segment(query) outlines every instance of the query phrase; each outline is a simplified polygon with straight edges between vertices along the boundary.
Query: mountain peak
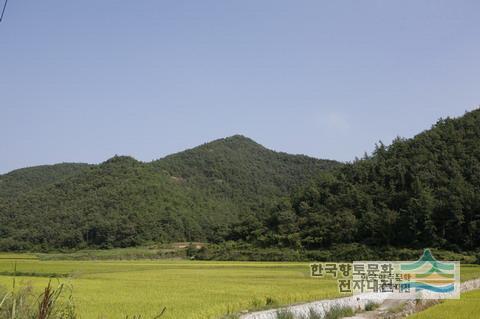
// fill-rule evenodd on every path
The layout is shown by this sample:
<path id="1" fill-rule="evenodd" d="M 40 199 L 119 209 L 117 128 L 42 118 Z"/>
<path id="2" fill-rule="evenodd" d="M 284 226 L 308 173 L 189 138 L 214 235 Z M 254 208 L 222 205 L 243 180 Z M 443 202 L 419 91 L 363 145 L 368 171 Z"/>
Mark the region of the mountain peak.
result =
<path id="1" fill-rule="evenodd" d="M 132 165 L 140 163 L 139 161 L 134 158 L 130 156 L 122 155 L 116 155 L 102 163 L 103 164 L 128 164 Z"/>
<path id="2" fill-rule="evenodd" d="M 218 139 L 205 143 L 199 147 L 214 147 L 222 145 L 228 147 L 232 149 L 250 148 L 259 148 L 264 149 L 266 148 L 252 139 L 240 134 L 230 136 L 223 138 Z"/>
<path id="3" fill-rule="evenodd" d="M 227 140 L 234 140 L 239 141 L 250 142 L 257 143 L 252 139 L 250 138 L 240 134 L 236 134 L 234 135 L 225 137 L 224 139 Z"/>

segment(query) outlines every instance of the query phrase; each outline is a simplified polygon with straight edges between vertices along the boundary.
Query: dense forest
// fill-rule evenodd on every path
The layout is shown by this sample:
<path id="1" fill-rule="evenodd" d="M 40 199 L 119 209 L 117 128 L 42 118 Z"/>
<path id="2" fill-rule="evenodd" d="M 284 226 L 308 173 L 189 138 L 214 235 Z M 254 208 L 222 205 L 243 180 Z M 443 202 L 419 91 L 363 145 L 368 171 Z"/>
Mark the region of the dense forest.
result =
<path id="1" fill-rule="evenodd" d="M 397 138 L 389 147 L 380 142 L 371 155 L 339 167 L 332 172 L 321 173 L 300 191 L 296 192 L 287 200 L 280 202 L 264 219 L 250 214 L 233 227 L 229 239 L 249 243 L 257 247 L 281 247 L 311 250 L 328 248 L 340 244 L 360 243 L 372 247 L 382 246 L 419 248 L 424 247 L 434 247 L 455 251 L 475 251 L 480 247 L 480 109 L 456 119 L 442 119 L 430 129 L 410 139 Z"/>
<path id="2" fill-rule="evenodd" d="M 57 182 L 85 171 L 88 169 L 89 165 L 80 163 L 60 163 L 62 164 L 50 165 L 44 165 L 16 170 L 4 175 L 0 175 L 0 198 L 7 199 L 20 196 L 20 195 L 36 188 L 40 188 L 53 183 Z"/>
<path id="3" fill-rule="evenodd" d="M 127 156 L 116 156 L 99 165 L 63 164 L 23 169 L 0 176 L 0 250 L 38 250 L 123 247 L 179 241 L 209 241 L 226 258 L 236 258 L 233 250 L 262 250 L 270 256 L 280 252 L 278 259 L 282 259 L 282 251 L 298 253 L 326 251 L 344 245 L 358 252 L 364 247 L 417 248 L 430 247 L 454 251 L 478 251 L 480 244 L 480 109 L 458 118 L 441 119 L 431 128 L 410 139 L 396 138 L 389 147 L 379 142 L 372 154 L 345 164 L 272 151 L 240 135 L 214 141 L 146 164 Z"/>
<path id="4" fill-rule="evenodd" d="M 195 148 L 148 163 L 143 163 L 127 156 L 116 156 L 98 165 L 72 164 L 63 164 L 22 169 L 0 176 L 0 250 L 46 250 L 62 248 L 74 248 L 95 247 L 101 248 L 133 246 L 153 242 L 194 241 L 221 242 L 226 237 L 232 224 L 246 213 L 261 217 L 273 207 L 276 202 L 305 183 L 311 176 L 340 165 L 337 161 L 323 160 L 271 151 L 245 137 L 237 135 L 205 144 Z"/>

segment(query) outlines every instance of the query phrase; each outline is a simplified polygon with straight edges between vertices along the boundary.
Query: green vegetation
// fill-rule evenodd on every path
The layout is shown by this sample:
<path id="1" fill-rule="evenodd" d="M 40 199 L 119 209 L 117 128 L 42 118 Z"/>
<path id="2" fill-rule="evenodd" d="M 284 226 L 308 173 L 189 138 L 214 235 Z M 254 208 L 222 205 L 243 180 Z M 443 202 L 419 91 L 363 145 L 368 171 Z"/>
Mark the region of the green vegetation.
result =
<path id="1" fill-rule="evenodd" d="M 321 315 L 316 312 L 312 309 L 310 309 L 308 317 L 305 319 L 323 319 Z"/>
<path id="2" fill-rule="evenodd" d="M 336 162 L 319 160 L 307 157 L 274 152 L 241 135 L 215 141 L 150 163 L 141 163 L 130 157 L 117 156 L 99 165 L 90 166 L 67 164 L 18 170 L 0 177 L 0 238 L 0 250 L 37 250 L 127 247 L 154 242 L 193 241 L 222 242 L 228 231 L 228 226 L 242 215 L 261 215 L 278 200 L 306 182 L 310 175 L 338 165 Z"/>
<path id="3" fill-rule="evenodd" d="M 340 167 L 333 172 L 320 174 L 313 183 L 293 195 L 289 201 L 279 202 L 276 208 L 265 217 L 247 216 L 233 227 L 229 239 L 247 242 L 258 247 L 278 247 L 295 249 L 316 250 L 330 249 L 339 245 L 362 244 L 363 255 L 390 247 L 403 247 L 416 248 L 433 247 L 456 252 L 479 250 L 480 244 L 480 138 L 480 110 L 475 110 L 460 118 L 440 120 L 433 128 L 410 139 L 397 139 L 388 147 L 380 143 L 372 155 Z"/>
<path id="4" fill-rule="evenodd" d="M 331 298 L 339 296 L 336 281 L 331 279 L 310 278 L 308 263 L 278 262 L 213 262 L 178 260 L 64 260 L 19 258 L 14 273 L 14 259 L 0 259 L 0 286 L 12 287 L 12 275 L 16 272 L 17 287 L 29 287 L 30 296 L 39 296 L 50 281 L 56 285 L 62 284 L 72 289 L 76 314 L 81 318 L 92 318 L 115 319 L 142 315 L 142 318 L 153 318 L 165 310 L 162 319 L 201 319 L 234 318 L 242 310 L 257 310 L 274 308 L 295 303 Z M 461 273 L 462 281 L 480 277 L 480 266 L 472 265 L 462 265 Z M 49 278 L 52 274 L 57 274 L 55 279 Z"/>
<path id="5" fill-rule="evenodd" d="M 478 265 L 462 265 L 461 268 L 461 280 L 462 282 L 474 279 L 480 278 L 480 266 Z"/>
<path id="6" fill-rule="evenodd" d="M 49 281 L 41 294 L 37 297 L 33 292 L 32 287 L 28 286 L 24 286 L 19 288 L 15 287 L 16 277 L 13 277 L 13 286 L 11 290 L 7 292 L 1 292 L 0 313 L 0 319 L 74 319 L 78 318 L 76 312 L 75 306 L 71 292 L 64 293 L 67 288 L 63 283 L 54 288 Z"/>
<path id="7" fill-rule="evenodd" d="M 204 248 L 195 250 L 192 254 L 194 259 L 205 260 L 215 260 L 264 261 L 322 261 L 326 262 L 331 261 L 379 260 L 416 260 L 423 253 L 423 249 L 415 249 L 388 247 L 378 247 L 355 243 L 349 244 L 339 244 L 326 248 L 308 250 L 303 248 L 296 248 L 259 247 L 255 245 L 243 242 L 229 241 L 221 244 L 208 244 Z M 437 249 L 432 249 L 433 255 L 441 260 L 459 261 L 464 264 L 471 264 L 476 263 L 476 257 L 468 253 L 456 253 L 449 251 Z"/>
<path id="8" fill-rule="evenodd" d="M 309 275 L 308 263 L 225 262 L 211 262 L 176 260 L 99 261 L 43 260 L 22 259 L 17 261 L 17 272 L 22 273 L 36 272 L 37 276 L 17 276 L 17 286 L 32 286 L 33 294 L 39 295 L 51 279 L 39 275 L 55 273 L 69 276 L 51 280 L 54 283 L 59 282 L 72 287 L 76 310 L 80 318 L 95 318 L 114 319 L 141 314 L 143 318 L 154 318 L 166 306 L 166 310 L 161 319 L 194 319 L 219 318 L 228 313 L 233 314 L 246 309 L 263 309 L 305 301 L 310 301 L 338 296 L 336 280 L 312 279 Z M 0 259 L 0 271 L 13 271 L 13 261 Z M 11 286 L 12 276 L 0 276 L 0 284 L 6 287 Z"/>
<path id="9" fill-rule="evenodd" d="M 86 171 L 91 165 L 79 163 L 60 163 L 62 164 L 50 165 L 45 165 L 20 169 L 16 170 L 4 175 L 0 175 L 0 199 L 6 199 L 19 196 L 23 194 L 36 189 L 45 187 L 47 185 L 52 185 L 65 179 Z"/>
<path id="10" fill-rule="evenodd" d="M 279 310 L 276 315 L 276 319 L 295 319 L 294 315 L 290 312 L 286 310 Z"/>
<path id="11" fill-rule="evenodd" d="M 465 319 L 478 318 L 480 311 L 480 290 L 474 290 L 461 295 L 461 299 L 457 300 L 448 300 L 441 303 L 416 314 L 408 318 L 417 319 Z"/>
<path id="12" fill-rule="evenodd" d="M 80 250 L 69 253 L 39 253 L 35 256 L 42 260 L 128 260 L 151 259 L 187 258 L 187 249 L 179 249 L 175 248 L 170 245 L 152 245 L 154 246 L 142 247 L 119 248 L 105 249 L 100 249 L 94 250 L 90 249 Z M 0 254 L 1 259 L 2 254 Z"/>
<path id="13" fill-rule="evenodd" d="M 305 316 L 301 316 L 301 318 L 297 317 L 294 316 L 293 313 L 287 310 L 282 310 L 278 311 L 276 315 L 276 319 L 323 319 L 324 317 L 319 315 L 319 314 L 312 309 L 310 309 L 309 314 Z"/>
<path id="14" fill-rule="evenodd" d="M 352 308 L 348 307 L 342 307 L 336 306 L 326 313 L 324 319 L 338 319 L 346 317 L 353 316 L 354 314 L 354 312 Z"/>
<path id="15" fill-rule="evenodd" d="M 380 306 L 380 304 L 375 302 L 369 301 L 371 302 L 368 302 L 365 306 L 365 311 L 372 311 L 378 309 Z"/>
<path id="16" fill-rule="evenodd" d="M 346 164 L 271 151 L 243 136 L 224 138 L 146 164 L 126 156 L 117 156 L 99 165 L 66 164 L 19 170 L 0 177 L 0 231 L 0 252 L 17 250 L 70 252 L 71 259 L 89 259 L 102 253 L 89 253 L 86 249 L 122 248 L 163 244 L 178 241 L 200 241 L 208 244 L 199 249 L 192 247 L 183 253 L 161 249 L 145 252 L 147 258 L 183 257 L 208 260 L 248 260 L 293 261 L 316 260 L 322 261 L 366 259 L 412 260 L 417 258 L 424 247 L 432 247 L 437 258 L 472 263 L 479 261 L 480 203 L 480 109 L 456 119 L 442 119 L 430 129 L 410 139 L 397 138 L 389 147 L 379 142 L 373 154 Z M 104 258 L 112 258 L 115 252 L 104 252 Z M 127 258 L 143 258 L 134 254 Z"/>

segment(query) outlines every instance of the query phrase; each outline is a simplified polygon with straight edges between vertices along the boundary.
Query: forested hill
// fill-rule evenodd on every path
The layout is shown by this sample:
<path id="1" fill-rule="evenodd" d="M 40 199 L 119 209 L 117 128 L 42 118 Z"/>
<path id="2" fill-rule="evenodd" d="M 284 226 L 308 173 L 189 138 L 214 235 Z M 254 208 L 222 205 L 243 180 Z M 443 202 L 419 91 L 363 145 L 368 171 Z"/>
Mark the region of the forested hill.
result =
<path id="1" fill-rule="evenodd" d="M 89 166 L 88 164 L 78 163 L 61 163 L 61 164 L 37 166 L 15 170 L 5 175 L 0 175 L 0 198 L 4 198 L 15 197 L 39 187 L 44 187 L 69 177 L 85 171 Z"/>
<path id="2" fill-rule="evenodd" d="M 77 248 L 88 247 L 127 247 L 151 242 L 204 241 L 219 243 L 231 240 L 249 247 L 276 248 L 290 248 L 296 251 L 324 251 L 328 248 L 361 244 L 372 247 L 435 247 L 458 251 L 480 249 L 480 109 L 458 118 L 440 120 L 432 128 L 409 139 L 397 138 L 389 147 L 379 142 L 373 154 L 347 164 L 276 152 L 269 150 L 249 139 L 239 135 L 217 140 L 146 164 L 127 156 L 116 156 L 99 165 L 65 164 L 24 169 L 0 176 L 0 250 Z"/>
<path id="3" fill-rule="evenodd" d="M 283 196 L 288 196 L 294 189 L 308 181 L 311 176 L 339 165 L 338 162 L 323 160 L 271 151 L 243 136 L 234 136 L 216 141 L 148 163 L 143 163 L 127 156 L 116 156 L 99 165 L 65 164 L 24 169 L 0 176 L 0 250 L 99 247 L 123 247 L 137 245 L 148 242 L 189 241 L 222 241 L 229 232 L 229 226 L 243 215 L 250 214 L 261 217 Z"/>
<path id="4" fill-rule="evenodd" d="M 333 173 L 319 175 L 315 182 L 294 195 L 290 201 L 283 203 L 266 218 L 252 221 L 252 216 L 236 225 L 230 235 L 230 239 L 247 241 L 257 246 L 274 246 L 311 249 L 325 248 L 340 244 L 361 243 L 372 246 L 421 247 L 436 247 L 454 250 L 475 250 L 480 248 L 480 109 L 455 119 L 442 119 L 430 129 L 410 139 L 396 139 L 389 147 L 380 143 L 372 155 L 345 165 Z"/>
<path id="5" fill-rule="evenodd" d="M 265 207 L 258 206 L 268 203 L 275 203 L 279 196 L 284 196 L 301 186 L 314 175 L 339 165 L 337 161 L 321 160 L 301 155 L 294 155 L 273 151 L 264 147 L 250 139 L 240 135 L 236 135 L 231 137 L 220 139 L 180 153 L 171 155 L 152 163 L 155 168 L 163 171 L 177 180 L 193 188 L 197 188 L 207 191 L 210 195 L 231 199 L 238 205 L 245 209 L 254 208 L 264 211 Z"/>

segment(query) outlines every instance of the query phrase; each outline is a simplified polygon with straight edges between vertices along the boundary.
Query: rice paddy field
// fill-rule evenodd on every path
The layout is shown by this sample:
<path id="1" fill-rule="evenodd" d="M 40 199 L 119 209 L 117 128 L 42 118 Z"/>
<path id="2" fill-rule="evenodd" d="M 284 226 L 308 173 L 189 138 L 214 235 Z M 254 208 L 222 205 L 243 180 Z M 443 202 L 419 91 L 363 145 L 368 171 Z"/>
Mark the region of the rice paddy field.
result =
<path id="1" fill-rule="evenodd" d="M 128 315 L 143 314 L 142 318 L 151 318 L 160 312 L 163 307 L 168 307 L 162 319 L 177 319 L 218 318 L 227 313 L 247 309 L 284 304 L 334 297 L 338 295 L 336 284 L 334 280 L 313 279 L 309 277 L 309 268 L 307 263 L 218 262 L 200 262 L 184 260 L 92 261 L 44 261 L 24 256 L 20 259 L 12 256 L 0 260 L 0 284 L 8 288 L 12 286 L 12 273 L 15 261 L 17 269 L 16 286 L 31 285 L 40 291 L 50 280 L 49 276 L 62 276 L 69 275 L 69 277 L 52 279 L 53 285 L 58 281 L 65 282 L 73 287 L 73 294 L 78 312 L 82 318 L 124 318 Z"/>
<path id="2" fill-rule="evenodd" d="M 444 319 L 442 318 L 451 319 L 461 319 L 480 318 L 480 290 L 475 290 L 462 294 L 460 300 L 449 300 L 418 313 L 408 318 L 417 319 Z"/>
<path id="3" fill-rule="evenodd" d="M 474 290 L 462 294 L 460 300 L 448 300 L 408 317 L 414 319 L 461 319 L 480 318 L 480 290 Z M 480 278 L 480 266 L 474 265 L 462 265 L 461 270 L 461 282 L 473 279 Z"/>
<path id="4" fill-rule="evenodd" d="M 63 282 L 72 287 L 77 310 L 81 318 L 121 318 L 141 314 L 143 318 L 152 318 L 166 306 L 167 309 L 162 319 L 180 319 L 220 318 L 225 314 L 247 309 L 270 307 L 339 296 L 335 280 L 310 278 L 308 263 L 272 262 L 206 262 L 183 260 L 145 260 L 115 261 L 40 260 L 34 255 L 0 254 L 0 284 L 8 289 L 12 286 L 14 265 L 16 264 L 16 286 L 31 286 L 39 292 L 51 280 L 54 285 L 58 282 Z M 480 313 L 478 298 L 480 294 L 475 292 L 467 294 L 461 301 L 447 302 L 438 307 L 451 307 L 452 314 L 457 312 L 456 307 L 461 308 L 465 305 L 477 307 L 471 310 Z M 480 277 L 480 266 L 463 266 L 462 271 L 462 280 Z M 434 318 L 427 311 L 446 313 L 441 309 L 437 311 L 435 307 L 420 314 L 418 318 Z M 437 318 L 459 318 L 442 316 Z"/>

